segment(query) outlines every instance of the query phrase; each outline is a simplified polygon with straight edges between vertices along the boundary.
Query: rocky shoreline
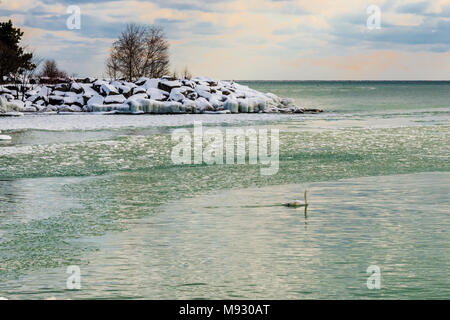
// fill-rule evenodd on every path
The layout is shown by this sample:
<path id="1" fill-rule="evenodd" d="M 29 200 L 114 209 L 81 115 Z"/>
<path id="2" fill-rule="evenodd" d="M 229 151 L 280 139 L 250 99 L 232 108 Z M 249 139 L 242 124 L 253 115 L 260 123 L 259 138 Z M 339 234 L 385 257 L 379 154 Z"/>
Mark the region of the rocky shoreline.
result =
<path id="1" fill-rule="evenodd" d="M 24 97 L 17 94 L 17 85 L 6 85 L 0 86 L 0 116 L 16 116 L 25 114 L 53 114 L 87 112 L 114 114 L 214 114 L 241 113 L 320 113 L 321 109 L 306 109 L 295 105 L 292 99 L 281 98 L 271 93 L 263 93 L 237 83 L 233 81 L 224 81 L 216 80 L 205 77 L 198 77 L 189 80 L 165 77 L 158 79 L 142 78 L 135 82 L 129 82 L 121 80 L 110 81 L 91 78 L 81 79 L 74 79 L 70 82 L 53 85 L 39 84 L 28 85 L 25 89 Z"/>

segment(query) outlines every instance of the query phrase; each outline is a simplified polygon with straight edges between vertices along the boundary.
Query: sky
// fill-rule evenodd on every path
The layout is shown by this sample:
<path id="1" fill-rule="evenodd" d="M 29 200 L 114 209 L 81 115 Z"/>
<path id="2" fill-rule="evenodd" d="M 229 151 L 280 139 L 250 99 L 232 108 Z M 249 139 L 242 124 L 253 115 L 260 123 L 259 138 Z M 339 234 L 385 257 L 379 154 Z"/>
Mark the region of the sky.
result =
<path id="1" fill-rule="evenodd" d="M 85 0 L 0 0 L 0 21 L 10 20 L 25 32 L 23 43 L 40 57 L 55 59 L 60 67 L 70 74 L 99 77 L 105 76 L 105 61 L 111 46 L 127 23 L 156 24 L 163 27 L 170 44 L 171 70 L 181 71 L 187 66 L 193 75 L 224 79 L 247 80 L 450 80 L 450 0 L 234 0 L 153 0 L 149 1 Z M 80 10 L 80 29 L 69 29 L 66 23 L 71 14 L 66 11 L 70 5 L 78 6 Z M 379 28 L 367 28 L 377 22 L 374 11 L 366 12 L 370 5 L 376 5 L 380 10 Z"/>

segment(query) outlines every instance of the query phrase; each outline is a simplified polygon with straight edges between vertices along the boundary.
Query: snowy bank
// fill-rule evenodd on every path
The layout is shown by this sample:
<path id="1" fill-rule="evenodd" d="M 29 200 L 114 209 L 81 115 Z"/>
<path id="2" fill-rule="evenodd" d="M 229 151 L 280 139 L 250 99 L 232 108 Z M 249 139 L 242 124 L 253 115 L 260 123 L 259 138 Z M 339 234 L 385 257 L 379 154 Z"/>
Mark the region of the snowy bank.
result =
<path id="1" fill-rule="evenodd" d="M 289 113 L 322 112 L 322 110 L 314 109 L 305 109 L 295 105 L 291 99 L 281 98 L 271 93 L 263 93 L 231 81 L 223 81 L 202 77 L 194 78 L 189 80 L 164 77 L 160 79 L 142 78 L 135 82 L 102 80 L 90 78 L 54 85 L 31 85 L 26 88 L 23 99 L 15 99 L 17 94 L 15 85 L 8 85 L 0 86 L 0 115 L 13 112 L 36 113 L 106 112 L 111 113 L 136 114 L 163 114 L 198 113 L 213 114 L 240 113 Z"/>

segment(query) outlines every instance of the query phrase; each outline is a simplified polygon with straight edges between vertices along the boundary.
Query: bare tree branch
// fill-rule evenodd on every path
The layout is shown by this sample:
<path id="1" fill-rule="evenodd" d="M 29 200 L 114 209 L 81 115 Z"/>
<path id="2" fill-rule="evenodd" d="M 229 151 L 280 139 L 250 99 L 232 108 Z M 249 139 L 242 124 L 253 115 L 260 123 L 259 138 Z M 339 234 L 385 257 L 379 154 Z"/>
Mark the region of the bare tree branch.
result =
<path id="1" fill-rule="evenodd" d="M 169 69 L 169 44 L 161 27 L 132 24 L 129 24 L 120 36 L 118 40 L 114 42 L 109 56 L 106 62 L 106 71 L 109 77 L 115 79 L 122 77 L 129 81 L 134 81 L 144 76 L 147 77 L 158 78 L 168 73 Z"/>

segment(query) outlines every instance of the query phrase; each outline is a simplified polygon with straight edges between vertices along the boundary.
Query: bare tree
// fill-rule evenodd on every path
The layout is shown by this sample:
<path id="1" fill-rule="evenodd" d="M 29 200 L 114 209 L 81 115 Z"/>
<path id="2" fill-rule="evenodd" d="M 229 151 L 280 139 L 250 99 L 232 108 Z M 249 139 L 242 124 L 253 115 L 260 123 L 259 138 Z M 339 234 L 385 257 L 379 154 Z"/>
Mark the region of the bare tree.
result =
<path id="1" fill-rule="evenodd" d="M 39 56 L 35 56 L 33 52 L 33 57 L 31 61 L 32 65 L 32 68 L 27 68 L 19 70 L 19 72 L 13 77 L 16 79 L 17 93 L 17 99 L 19 99 L 18 94 L 20 90 L 21 94 L 22 101 L 25 101 L 25 93 L 28 89 L 31 83 L 31 81 L 35 76 L 37 69 L 38 71 L 39 65 L 45 60 Z"/>
<path id="2" fill-rule="evenodd" d="M 129 81 L 133 81 L 143 76 L 156 78 L 161 77 L 168 72 L 169 64 L 169 45 L 166 39 L 162 28 L 155 26 L 149 26 L 133 24 L 129 24 L 120 36 L 118 40 L 114 42 L 109 56 L 106 63 L 106 71 L 109 77 L 116 79 L 119 77 L 124 77 Z"/>
<path id="3" fill-rule="evenodd" d="M 106 73 L 109 78 L 113 79 L 117 79 L 119 76 L 119 68 L 118 59 L 113 58 L 112 55 L 112 51 L 111 54 L 108 58 L 106 62 Z"/>
<path id="4" fill-rule="evenodd" d="M 169 72 L 169 44 L 165 37 L 164 31 L 161 27 L 157 26 L 151 26 L 147 28 L 146 47 L 146 52 L 147 54 L 144 68 L 145 72 L 144 76 L 155 78 L 159 78 L 165 75 Z"/>
<path id="5" fill-rule="evenodd" d="M 190 71 L 189 71 L 187 66 L 186 66 L 183 71 L 182 76 L 184 79 L 189 80 L 192 78 L 192 75 Z"/>
<path id="6" fill-rule="evenodd" d="M 51 60 L 45 60 L 41 71 L 39 75 L 41 77 L 48 77 L 51 81 L 55 81 L 60 78 L 67 78 L 67 74 L 66 72 L 59 69 L 55 60 L 49 59 Z"/>

